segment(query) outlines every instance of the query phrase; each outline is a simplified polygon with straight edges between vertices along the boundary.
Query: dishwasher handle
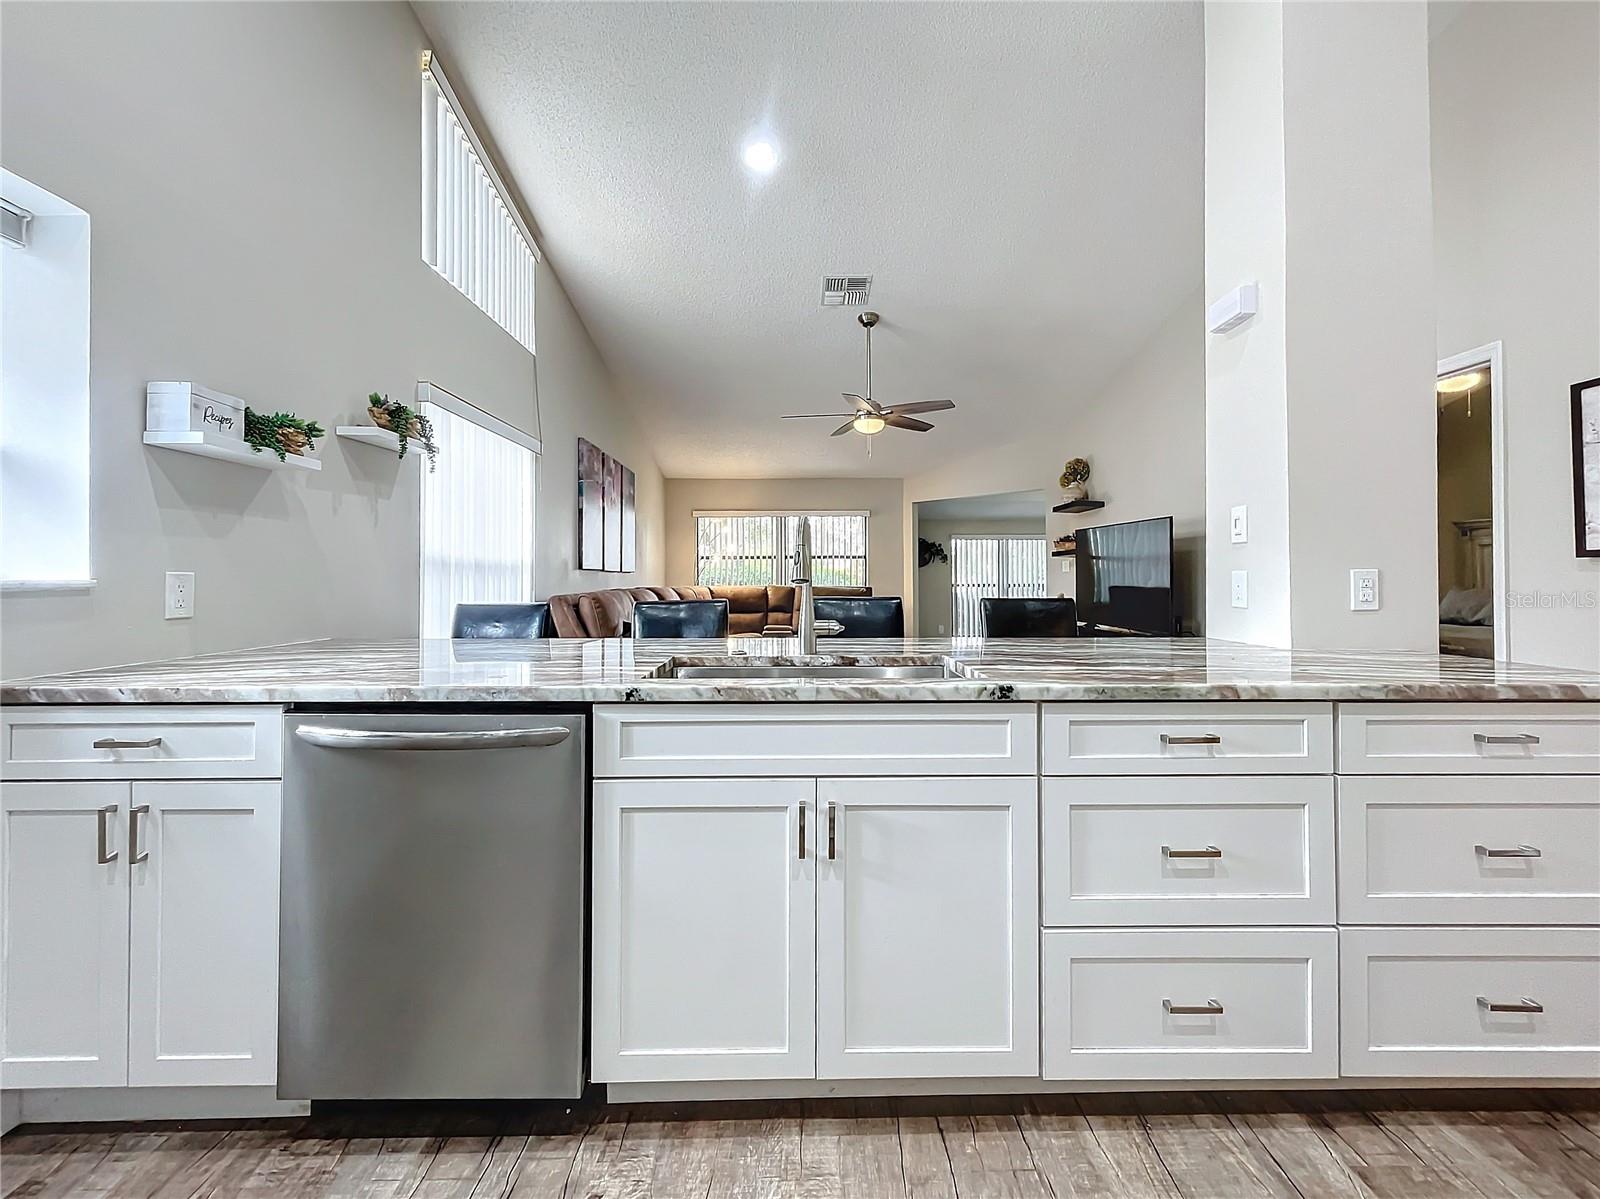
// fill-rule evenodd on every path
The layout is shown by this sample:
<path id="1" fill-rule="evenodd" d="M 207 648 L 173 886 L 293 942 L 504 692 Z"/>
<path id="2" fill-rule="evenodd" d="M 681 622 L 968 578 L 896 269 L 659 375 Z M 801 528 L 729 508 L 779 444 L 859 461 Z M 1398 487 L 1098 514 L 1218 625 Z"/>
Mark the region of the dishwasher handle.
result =
<path id="1" fill-rule="evenodd" d="M 312 744 L 333 749 L 372 750 L 457 750 L 461 751 L 554 746 L 566 741 L 572 732 L 564 726 L 486 730 L 438 731 L 400 731 L 356 729 L 317 725 L 301 725 L 294 730 L 297 737 Z"/>

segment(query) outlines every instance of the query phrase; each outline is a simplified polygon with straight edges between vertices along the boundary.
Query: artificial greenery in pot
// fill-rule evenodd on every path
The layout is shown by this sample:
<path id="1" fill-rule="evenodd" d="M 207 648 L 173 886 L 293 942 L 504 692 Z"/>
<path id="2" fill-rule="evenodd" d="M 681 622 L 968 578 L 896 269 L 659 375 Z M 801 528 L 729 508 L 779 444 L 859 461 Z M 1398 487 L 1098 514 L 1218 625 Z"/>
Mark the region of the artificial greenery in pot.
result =
<path id="1" fill-rule="evenodd" d="M 289 413 L 278 412 L 268 416 L 246 407 L 244 419 L 244 440 L 258 452 L 265 450 L 275 453 L 282 462 L 288 453 L 302 455 L 315 448 L 315 442 L 326 435 L 325 429 L 314 420 L 308 421 Z"/>
<path id="2" fill-rule="evenodd" d="M 1085 485 L 1090 475 L 1090 465 L 1084 458 L 1072 458 L 1065 463 L 1059 482 L 1063 490 L 1062 495 L 1064 501 L 1070 502 L 1087 498 L 1087 489 Z"/>
<path id="3" fill-rule="evenodd" d="M 369 394 L 368 412 L 375 424 L 396 433 L 399 440 L 398 457 L 403 459 L 407 455 L 408 443 L 413 438 L 421 443 L 429 461 L 430 472 L 435 469 L 438 450 L 431 421 L 398 401 L 390 401 L 388 397 L 374 392 Z"/>

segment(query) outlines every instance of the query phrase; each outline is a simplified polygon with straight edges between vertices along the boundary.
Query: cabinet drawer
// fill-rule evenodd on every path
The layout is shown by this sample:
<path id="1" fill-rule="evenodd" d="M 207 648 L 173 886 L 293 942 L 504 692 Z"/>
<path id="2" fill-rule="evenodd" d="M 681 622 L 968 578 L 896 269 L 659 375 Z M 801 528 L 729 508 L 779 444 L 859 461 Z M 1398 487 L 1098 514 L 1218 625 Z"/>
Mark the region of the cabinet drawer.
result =
<path id="1" fill-rule="evenodd" d="M 1339 779 L 1339 920 L 1349 923 L 1600 924 L 1600 783 L 1595 779 L 1539 776 L 1353 777 Z"/>
<path id="2" fill-rule="evenodd" d="M 1332 924 L 1334 919 L 1334 795 L 1332 778 L 1292 777 L 1268 778 L 1118 778 L 1046 779 L 1043 786 L 1042 864 L 1043 916 L 1046 925 Z"/>
<path id="3" fill-rule="evenodd" d="M 1200 704 L 1045 705 L 1042 722 L 1043 772 L 1048 775 L 1116 775 L 1333 773 L 1332 708 L 1330 704 L 1217 702 Z"/>
<path id="4" fill-rule="evenodd" d="M 1332 1078 L 1338 1074 L 1337 1031 L 1338 1020 L 1337 933 L 1334 929 L 1265 929 L 1047 932 L 1043 933 L 1043 1078 L 1049 1080 L 1223 1079 L 1240 1078 Z"/>
<path id="5" fill-rule="evenodd" d="M 623 705 L 596 708 L 594 773 L 597 777 L 951 775 L 1034 775 L 1037 761 L 1037 711 L 1031 704 L 935 704 Z"/>
<path id="6" fill-rule="evenodd" d="M 1510 702 L 1494 704 L 1340 704 L 1339 709 L 1339 772 L 1343 774 L 1459 774 L 1600 773 L 1600 703 L 1535 704 Z"/>
<path id="7" fill-rule="evenodd" d="M 281 776 L 282 709 L 274 706 L 179 707 L 129 704 L 109 707 L 13 707 L 0 715 L 0 763 L 9 778 L 42 780 L 114 778 L 120 779 L 269 778 Z"/>
<path id="8" fill-rule="evenodd" d="M 1341 929 L 1342 1073 L 1354 1077 L 1595 1078 L 1600 1069 L 1600 929 L 1526 928 Z"/>

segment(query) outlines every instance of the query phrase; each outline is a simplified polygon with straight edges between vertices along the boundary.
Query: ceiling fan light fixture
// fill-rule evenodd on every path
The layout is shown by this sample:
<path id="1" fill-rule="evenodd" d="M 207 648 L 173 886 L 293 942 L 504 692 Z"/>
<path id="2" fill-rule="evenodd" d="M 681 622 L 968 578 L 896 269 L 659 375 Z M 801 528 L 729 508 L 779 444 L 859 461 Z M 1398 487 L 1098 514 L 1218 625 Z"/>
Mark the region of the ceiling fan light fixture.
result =
<path id="1" fill-rule="evenodd" d="M 1486 379 L 1482 371 L 1473 370 L 1440 378 L 1436 385 L 1437 392 L 1442 395 L 1461 395 L 1483 384 Z"/>
<path id="2" fill-rule="evenodd" d="M 862 435 L 872 436 L 882 431 L 886 426 L 885 420 L 881 417 L 867 413 L 860 413 L 855 417 L 853 422 L 854 430 Z"/>

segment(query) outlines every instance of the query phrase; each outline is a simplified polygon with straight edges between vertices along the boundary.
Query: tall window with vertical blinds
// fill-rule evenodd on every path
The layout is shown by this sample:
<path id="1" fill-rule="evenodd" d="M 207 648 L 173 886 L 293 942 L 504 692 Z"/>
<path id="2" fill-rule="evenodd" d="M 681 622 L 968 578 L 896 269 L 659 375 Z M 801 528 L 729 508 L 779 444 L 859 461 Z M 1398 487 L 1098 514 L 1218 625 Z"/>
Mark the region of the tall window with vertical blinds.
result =
<path id="1" fill-rule="evenodd" d="M 537 252 L 505 193 L 498 175 L 480 152 L 480 142 L 462 117 L 448 83 L 430 57 L 424 72 L 422 131 L 423 145 L 423 259 L 532 353 L 535 349 L 534 301 Z"/>
<path id="2" fill-rule="evenodd" d="M 1046 545 L 1044 536 L 1015 535 L 977 536 L 956 536 L 951 539 L 952 614 L 954 635 L 958 637 L 983 636 L 981 600 L 986 597 L 1043 597 L 1046 593 Z"/>
<path id="3" fill-rule="evenodd" d="M 533 600 L 535 505 L 538 442 L 458 399 L 431 387 L 421 410 L 432 422 L 439 451 L 436 471 L 423 473 L 421 549 L 422 555 L 421 636 L 449 638 L 455 606 L 461 603 L 524 602 Z"/>
<path id="4" fill-rule="evenodd" d="M 701 585 L 785 585 L 793 582 L 793 554 L 802 520 L 810 523 L 814 582 L 818 586 L 867 586 L 867 512 L 764 512 L 696 513 L 696 582 Z"/>

